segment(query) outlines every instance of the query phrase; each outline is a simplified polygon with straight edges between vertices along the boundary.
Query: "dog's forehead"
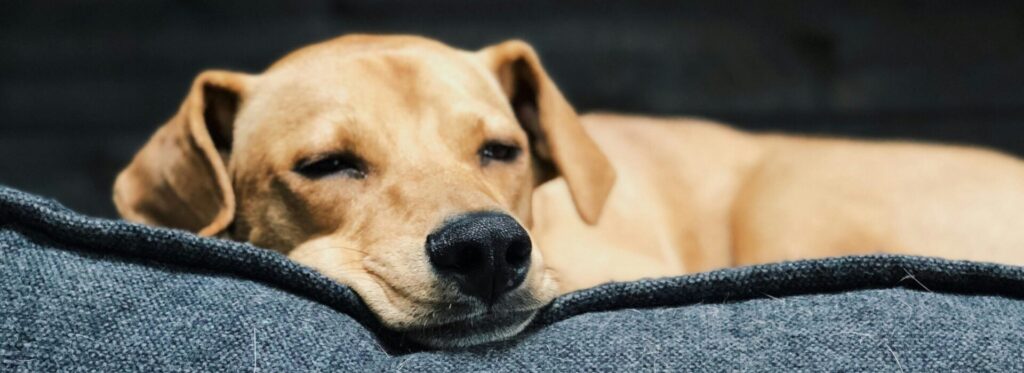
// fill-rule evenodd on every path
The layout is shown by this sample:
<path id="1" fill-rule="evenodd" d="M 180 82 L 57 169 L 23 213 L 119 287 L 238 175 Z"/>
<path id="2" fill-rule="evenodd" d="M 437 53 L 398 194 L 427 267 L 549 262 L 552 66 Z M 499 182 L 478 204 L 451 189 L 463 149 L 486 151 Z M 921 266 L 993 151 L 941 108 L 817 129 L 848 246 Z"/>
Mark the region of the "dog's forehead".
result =
<path id="1" fill-rule="evenodd" d="M 340 137 L 357 142 L 363 136 L 377 136 L 364 143 L 380 142 L 398 132 L 411 133 L 413 127 L 440 130 L 427 132 L 448 136 L 450 130 L 458 130 L 462 124 L 472 127 L 481 122 L 499 126 L 509 125 L 515 128 L 514 115 L 493 74 L 474 58 L 472 53 L 454 49 L 439 43 L 420 38 L 368 37 L 357 42 L 327 42 L 294 52 L 262 74 L 246 99 L 245 109 L 241 111 L 235 137 L 239 145 L 279 146 L 320 141 L 328 143 Z M 282 149 L 279 154 L 291 153 Z"/>
<path id="2" fill-rule="evenodd" d="M 292 52 L 275 62 L 267 71 L 271 71 L 281 68 L 286 68 L 293 65 L 319 61 L 330 60 L 366 54 L 376 54 L 402 51 L 417 52 L 427 54 L 455 54 L 463 52 L 434 40 L 410 35 L 364 35 L 356 34 L 343 36 L 303 47 Z"/>
<path id="3" fill-rule="evenodd" d="M 380 108 L 391 110 L 413 110 L 423 107 L 444 110 L 441 106 L 455 102 L 478 103 L 502 109 L 506 101 L 494 75 L 476 57 L 474 53 L 455 49 L 435 41 L 416 37 L 392 36 L 360 36 L 356 35 L 332 40 L 301 49 L 288 55 L 261 75 L 259 86 L 252 94 L 265 105 L 284 105 L 291 109 L 305 105 L 324 106 L 344 105 L 364 111 Z"/>
<path id="4" fill-rule="evenodd" d="M 356 35 L 337 38 L 300 49 L 289 54 L 272 65 L 263 75 L 276 76 L 292 80 L 315 76 L 317 81 L 330 84 L 375 80 L 391 83 L 424 84 L 431 79 L 414 79 L 418 77 L 443 77 L 460 79 L 467 83 L 476 83 L 489 80 L 483 66 L 473 58 L 473 53 L 453 48 L 433 40 L 410 36 L 385 36 Z"/>
<path id="5" fill-rule="evenodd" d="M 441 55 L 412 53 L 403 50 L 339 57 L 326 56 L 287 68 L 280 67 L 261 76 L 257 85 L 246 98 L 248 108 L 259 108 L 263 121 L 275 124 L 304 122 L 309 118 L 327 116 L 352 122 L 396 123 L 451 119 L 449 117 L 476 114 L 485 117 L 512 117 L 511 109 L 496 80 L 490 73 L 467 59 Z"/>

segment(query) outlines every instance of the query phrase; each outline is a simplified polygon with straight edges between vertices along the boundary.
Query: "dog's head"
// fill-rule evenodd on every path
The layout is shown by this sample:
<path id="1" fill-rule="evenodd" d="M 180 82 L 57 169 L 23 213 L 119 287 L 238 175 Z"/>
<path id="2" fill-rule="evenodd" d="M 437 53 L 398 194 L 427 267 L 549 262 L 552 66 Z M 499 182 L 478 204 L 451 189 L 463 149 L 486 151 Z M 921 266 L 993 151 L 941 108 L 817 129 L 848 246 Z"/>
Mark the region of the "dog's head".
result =
<path id="1" fill-rule="evenodd" d="M 113 197 L 120 213 L 129 220 L 190 230 L 203 235 L 220 235 L 277 250 L 354 288 L 385 325 L 423 343 L 437 347 L 469 345 L 504 338 L 519 332 L 537 311 L 557 294 L 557 283 L 527 231 L 531 223 L 531 192 L 536 185 L 556 176 L 565 178 L 580 216 L 590 223 L 597 219 L 614 180 L 614 171 L 579 123 L 576 114 L 543 69 L 534 51 L 524 42 L 510 41 L 475 52 L 461 51 L 427 39 L 404 36 L 347 36 L 297 50 L 258 75 L 211 70 L 198 75 L 177 115 L 160 128 L 117 179 Z"/>

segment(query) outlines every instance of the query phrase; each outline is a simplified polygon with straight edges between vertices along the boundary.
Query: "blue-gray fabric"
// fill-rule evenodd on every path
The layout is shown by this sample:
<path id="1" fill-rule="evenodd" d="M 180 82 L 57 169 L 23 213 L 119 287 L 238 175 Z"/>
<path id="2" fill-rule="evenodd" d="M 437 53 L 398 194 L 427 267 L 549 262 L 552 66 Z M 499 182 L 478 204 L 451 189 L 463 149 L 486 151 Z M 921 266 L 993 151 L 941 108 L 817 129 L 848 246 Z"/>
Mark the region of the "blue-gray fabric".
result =
<path id="1" fill-rule="evenodd" d="M 902 256 L 852 257 L 776 264 L 725 270 L 673 278 L 611 284 L 562 296 L 542 312 L 528 331 L 515 340 L 457 351 L 424 351 L 404 343 L 400 337 L 382 330 L 353 291 L 278 254 L 248 245 L 198 237 L 188 233 L 81 216 L 47 199 L 0 187 L 0 371 L 261 371 L 265 372 L 328 371 L 733 371 L 845 370 L 849 371 L 1024 371 L 1024 269 L 1019 267 Z"/>

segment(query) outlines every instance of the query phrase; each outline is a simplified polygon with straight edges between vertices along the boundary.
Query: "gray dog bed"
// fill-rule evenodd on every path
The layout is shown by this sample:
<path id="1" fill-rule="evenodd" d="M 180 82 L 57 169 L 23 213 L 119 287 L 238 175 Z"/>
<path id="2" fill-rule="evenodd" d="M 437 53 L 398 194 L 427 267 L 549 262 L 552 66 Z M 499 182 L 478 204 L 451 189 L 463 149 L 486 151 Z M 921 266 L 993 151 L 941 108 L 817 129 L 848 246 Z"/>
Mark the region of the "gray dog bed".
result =
<path id="1" fill-rule="evenodd" d="M 787 263 L 724 270 L 682 277 L 612 284 L 562 296 L 542 312 L 528 331 L 515 340 L 458 351 L 424 351 L 381 329 L 353 291 L 275 253 L 247 245 L 197 237 L 188 233 L 81 216 L 51 201 L 0 186 L 0 371 L 145 371 L 170 370 L 217 371 L 394 371 L 713 370 L 945 371 L 956 370 L 1024 371 L 1024 268 L 913 257 L 887 256 L 855 257 Z"/>

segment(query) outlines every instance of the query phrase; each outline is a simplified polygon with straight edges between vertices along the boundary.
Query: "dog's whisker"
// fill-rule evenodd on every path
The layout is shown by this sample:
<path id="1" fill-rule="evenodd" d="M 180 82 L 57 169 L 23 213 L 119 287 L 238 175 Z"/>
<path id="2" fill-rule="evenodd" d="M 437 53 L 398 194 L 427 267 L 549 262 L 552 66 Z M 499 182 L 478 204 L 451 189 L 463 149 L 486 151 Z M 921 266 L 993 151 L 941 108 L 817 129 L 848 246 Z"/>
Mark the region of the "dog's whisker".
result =
<path id="1" fill-rule="evenodd" d="M 341 246 L 324 246 L 326 247 L 322 247 L 322 249 L 336 249 L 347 250 L 365 255 L 370 255 L 367 251 L 358 249 L 353 247 Z"/>

